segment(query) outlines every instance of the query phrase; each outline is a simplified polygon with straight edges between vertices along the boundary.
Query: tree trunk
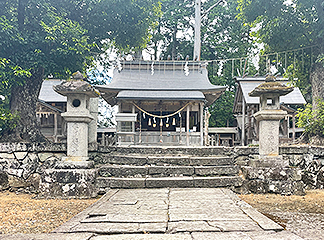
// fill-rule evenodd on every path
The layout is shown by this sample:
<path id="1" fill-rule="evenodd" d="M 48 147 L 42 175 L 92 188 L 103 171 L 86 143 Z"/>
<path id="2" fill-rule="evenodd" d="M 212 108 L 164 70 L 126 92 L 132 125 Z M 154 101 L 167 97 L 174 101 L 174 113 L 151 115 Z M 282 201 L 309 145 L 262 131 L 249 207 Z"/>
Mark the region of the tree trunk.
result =
<path id="1" fill-rule="evenodd" d="M 317 111 L 318 109 L 318 101 L 324 101 L 324 70 L 323 63 L 315 63 L 312 67 L 310 75 L 310 79 L 312 87 L 312 101 L 313 111 Z M 321 136 L 317 135 L 311 137 L 310 142 L 313 145 L 317 145 L 324 146 L 324 138 Z"/>
<path id="2" fill-rule="evenodd" d="M 36 104 L 38 100 L 39 93 L 42 85 L 44 72 L 42 68 L 33 71 L 31 77 L 27 79 L 24 84 L 20 86 L 16 86 L 11 90 L 10 109 L 12 113 L 17 113 L 20 117 L 19 121 L 16 128 L 12 132 L 7 135 L 7 140 L 14 142 L 16 141 L 33 142 L 43 142 L 47 141 L 41 132 L 37 121 L 36 114 Z"/>
<path id="3" fill-rule="evenodd" d="M 316 110 L 317 108 L 318 103 L 316 102 L 319 100 L 324 100 L 324 70 L 323 63 L 315 63 L 312 67 L 310 75 L 310 80 L 312 87 L 312 99 L 313 110 Z"/>
<path id="4" fill-rule="evenodd" d="M 176 25 L 173 30 L 173 34 L 172 36 L 173 40 L 172 45 L 171 54 L 172 60 L 175 60 L 176 58 L 176 54 L 177 40 L 177 36 L 176 38 L 177 32 L 177 25 Z"/>
<path id="5" fill-rule="evenodd" d="M 23 31 L 24 27 L 25 16 L 26 0 L 19 0 L 18 3 L 17 16 L 18 22 L 18 26 L 20 31 Z"/>

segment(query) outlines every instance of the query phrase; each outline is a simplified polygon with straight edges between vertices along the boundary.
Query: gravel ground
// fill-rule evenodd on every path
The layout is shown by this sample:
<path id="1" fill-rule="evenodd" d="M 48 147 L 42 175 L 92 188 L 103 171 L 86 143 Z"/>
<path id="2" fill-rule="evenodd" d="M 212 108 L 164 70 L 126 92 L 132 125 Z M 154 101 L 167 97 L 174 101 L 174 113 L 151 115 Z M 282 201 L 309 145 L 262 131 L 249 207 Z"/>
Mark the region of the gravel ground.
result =
<path id="1" fill-rule="evenodd" d="M 68 200 L 48 199 L 35 199 L 35 195 L 19 194 L 6 191 L 0 193 L 0 234 L 31 233 L 48 233 L 50 232 L 92 204 L 98 199 L 90 199 L 80 200 L 72 199 Z M 324 190 L 313 190 L 307 192 L 306 196 L 284 196 L 273 194 L 260 194 L 240 195 L 239 197 L 269 217 L 283 226 L 288 230 L 293 232 L 306 239 L 313 240 L 324 240 Z"/>
<path id="2" fill-rule="evenodd" d="M 240 195 L 239 197 L 246 202 L 284 227 L 285 229 L 295 233 L 303 238 L 311 240 L 324 240 L 324 190 L 312 190 L 307 192 L 305 196 L 284 196 L 273 194 L 266 194 L 262 195 L 260 194 Z"/>

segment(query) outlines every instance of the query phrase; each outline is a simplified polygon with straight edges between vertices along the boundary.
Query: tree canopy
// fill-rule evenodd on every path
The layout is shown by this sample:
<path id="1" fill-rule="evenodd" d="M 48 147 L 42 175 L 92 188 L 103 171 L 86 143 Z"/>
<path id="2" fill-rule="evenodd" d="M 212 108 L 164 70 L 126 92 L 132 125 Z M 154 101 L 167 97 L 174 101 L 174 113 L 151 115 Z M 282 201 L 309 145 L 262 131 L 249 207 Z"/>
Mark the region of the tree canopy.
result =
<path id="1" fill-rule="evenodd" d="M 303 128 L 307 125 L 305 133 L 310 137 L 317 135 L 317 137 L 323 137 L 322 132 L 318 130 L 323 127 L 321 122 L 323 112 L 324 84 L 322 80 L 324 77 L 323 58 L 324 48 L 324 0 L 293 0 L 289 1 L 281 0 L 238 0 L 240 13 L 238 17 L 251 26 L 254 30 L 253 35 L 259 43 L 264 44 L 264 54 L 272 52 L 278 52 L 293 49 L 301 49 L 301 51 L 293 51 L 292 54 L 285 54 L 270 60 L 279 67 L 278 71 L 291 78 L 292 82 L 297 86 L 301 88 L 308 101 L 312 103 L 312 109 L 309 104 L 303 112 L 298 112 L 299 120 L 298 125 Z M 283 69 L 283 62 L 287 62 L 288 58 L 293 59 L 293 63 L 285 69 Z"/>
<path id="2" fill-rule="evenodd" d="M 312 66 L 317 58 L 323 55 L 324 35 L 324 2 L 321 0 L 294 0 L 290 1 L 280 0 L 238 0 L 240 12 L 238 18 L 242 20 L 251 27 L 252 31 L 251 35 L 255 37 L 257 42 L 264 45 L 264 49 L 260 54 L 265 54 L 273 52 L 278 52 L 312 46 L 315 46 L 311 50 L 300 52 L 297 57 L 295 53 L 288 56 L 281 55 L 278 59 L 272 59 L 272 62 L 276 64 L 278 60 L 281 63 L 287 61 L 287 58 L 294 58 L 294 65 L 289 69 L 281 69 L 277 69 L 283 74 L 285 70 L 289 74 L 291 69 L 294 73 L 289 75 L 293 79 L 294 77 L 300 79 L 296 84 L 304 90 L 304 94 L 309 94 L 308 99 L 310 99 L 311 91 L 309 77 Z M 308 61 L 304 61 L 307 57 Z"/>
<path id="3" fill-rule="evenodd" d="M 225 63 L 217 61 L 221 59 L 240 58 L 248 55 L 253 46 L 253 42 L 249 33 L 250 27 L 243 25 L 243 20 L 235 18 L 240 12 L 237 10 L 238 4 L 236 0 L 231 0 L 225 1 L 221 4 L 215 5 L 218 1 L 213 0 L 209 0 L 202 3 L 201 42 L 201 59 L 209 61 L 208 71 L 210 80 L 213 84 L 227 86 L 227 90 L 209 109 L 211 113 L 210 126 L 216 126 L 220 127 L 228 124 L 232 125 L 234 120 L 232 110 L 235 92 L 235 81 L 232 75 L 232 62 Z M 162 14 L 159 19 L 159 23 L 153 35 L 152 41 L 149 46 L 154 47 L 154 53 L 157 53 L 157 45 L 162 46 L 162 58 L 166 60 L 169 55 L 174 60 L 178 58 L 183 59 L 188 55 L 191 60 L 193 59 L 194 31 L 193 21 L 195 12 L 194 5 L 194 1 L 182 0 L 173 1 L 169 0 L 163 0 L 161 6 Z M 239 68 L 240 63 L 236 60 L 235 65 L 235 69 Z M 156 54 L 155 59 L 160 58 Z"/>
<path id="4" fill-rule="evenodd" d="M 156 23 L 156 16 L 160 10 L 159 4 L 152 0 L 57 0 L 53 1 L 47 0 L 1 0 L 0 5 L 0 77 L 1 81 L 0 94 L 8 98 L 4 101 L 9 104 L 12 114 L 24 115 L 24 119 L 20 118 L 20 123 L 15 130 L 17 139 L 33 140 L 30 136 L 34 130 L 36 120 L 34 112 L 38 95 L 43 79 L 50 75 L 54 77 L 66 78 L 74 71 L 84 71 L 96 61 L 105 61 L 101 58 L 108 44 L 112 44 L 126 51 L 139 47 L 143 48 L 150 38 L 150 30 Z M 28 109 L 33 114 L 28 114 L 24 109 Z"/>

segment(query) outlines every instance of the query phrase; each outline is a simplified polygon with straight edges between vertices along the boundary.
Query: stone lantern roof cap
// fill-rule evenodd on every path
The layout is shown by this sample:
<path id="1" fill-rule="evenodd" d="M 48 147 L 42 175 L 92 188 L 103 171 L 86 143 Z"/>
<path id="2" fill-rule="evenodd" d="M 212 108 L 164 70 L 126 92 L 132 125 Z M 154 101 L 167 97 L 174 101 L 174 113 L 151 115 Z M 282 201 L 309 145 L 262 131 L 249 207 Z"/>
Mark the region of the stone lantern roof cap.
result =
<path id="1" fill-rule="evenodd" d="M 272 95 L 283 96 L 288 94 L 294 90 L 294 87 L 290 86 L 286 86 L 286 85 L 278 81 L 276 81 L 274 76 L 270 75 L 265 79 L 265 81 L 266 82 L 262 83 L 249 93 L 250 98 L 251 97 L 258 97 L 265 94 L 270 95 Z"/>
<path id="2" fill-rule="evenodd" d="M 85 94 L 92 98 L 99 97 L 99 93 L 95 88 L 85 81 L 78 79 L 70 79 L 72 80 L 63 81 L 61 84 L 53 86 L 54 91 L 64 96 L 66 96 L 70 94 Z"/>

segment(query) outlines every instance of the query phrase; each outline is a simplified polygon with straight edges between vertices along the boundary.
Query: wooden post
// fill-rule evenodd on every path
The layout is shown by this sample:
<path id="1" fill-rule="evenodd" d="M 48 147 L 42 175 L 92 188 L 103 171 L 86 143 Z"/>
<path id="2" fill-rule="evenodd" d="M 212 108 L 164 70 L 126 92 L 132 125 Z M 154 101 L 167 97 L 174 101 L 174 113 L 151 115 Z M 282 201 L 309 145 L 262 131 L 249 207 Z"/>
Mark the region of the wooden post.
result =
<path id="1" fill-rule="evenodd" d="M 190 122 L 189 123 L 190 113 L 190 105 L 187 106 L 186 117 L 186 145 L 189 146 L 190 142 L 189 140 L 190 136 L 189 130 L 190 126 L 189 124 Z"/>
<path id="2" fill-rule="evenodd" d="M 121 135 L 120 137 L 119 132 L 121 132 L 121 122 L 117 122 L 116 134 L 117 140 L 117 144 L 120 145 L 121 145 Z M 121 113 L 122 111 L 122 103 L 118 103 L 118 111 L 116 112 Z"/>
<path id="3" fill-rule="evenodd" d="M 102 146 L 105 146 L 106 145 L 105 140 L 105 135 L 103 131 L 102 136 Z M 107 143 L 107 145 L 108 145 L 108 144 Z"/>
<path id="4" fill-rule="evenodd" d="M 287 115 L 287 138 L 289 139 L 290 138 L 289 134 L 290 124 L 290 115 Z"/>
<path id="5" fill-rule="evenodd" d="M 296 131 L 295 126 L 296 128 L 295 119 L 295 114 L 293 114 L 292 119 L 292 124 L 293 124 L 292 128 L 293 126 L 292 133 L 293 143 L 295 140 L 295 133 Z"/>
<path id="6" fill-rule="evenodd" d="M 132 141 L 134 145 L 135 143 L 135 122 L 132 122 L 132 134 L 133 132 Z M 132 105 L 132 113 L 135 114 L 135 107 L 136 106 Z"/>
<path id="7" fill-rule="evenodd" d="M 203 118 L 204 104 L 202 101 L 200 104 L 200 135 L 201 145 L 202 147 L 204 142 L 203 137 L 203 126 L 204 126 L 203 122 Z"/>
<path id="8" fill-rule="evenodd" d="M 57 113 L 54 113 L 54 142 L 57 142 L 57 136 L 58 128 L 58 124 Z"/>
<path id="9" fill-rule="evenodd" d="M 143 112 L 139 111 L 140 117 L 140 127 L 139 140 L 140 145 L 142 142 L 142 113 Z"/>
<path id="10" fill-rule="evenodd" d="M 241 137 L 241 145 L 244 146 L 245 146 L 245 109 L 246 111 L 245 101 L 243 97 L 242 102 L 242 122 Z"/>

